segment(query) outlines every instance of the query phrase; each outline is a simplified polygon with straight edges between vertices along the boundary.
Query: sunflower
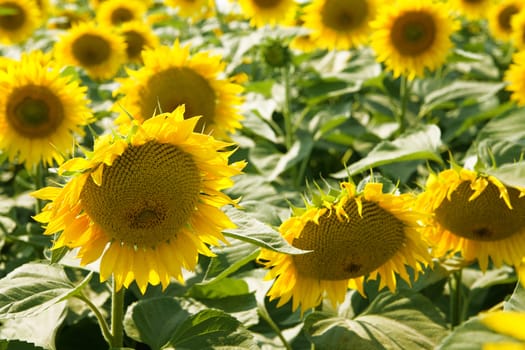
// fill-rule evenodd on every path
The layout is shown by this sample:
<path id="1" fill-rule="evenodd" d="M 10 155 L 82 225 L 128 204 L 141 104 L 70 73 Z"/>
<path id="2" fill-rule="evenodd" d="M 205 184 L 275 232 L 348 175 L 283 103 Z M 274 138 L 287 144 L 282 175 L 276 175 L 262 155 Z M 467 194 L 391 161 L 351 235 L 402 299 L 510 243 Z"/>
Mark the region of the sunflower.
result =
<path id="1" fill-rule="evenodd" d="M 127 22 L 122 24 L 118 29 L 119 33 L 124 37 L 127 46 L 126 51 L 129 62 L 139 63 L 142 64 L 143 62 L 141 54 L 144 49 L 149 48 L 151 49 L 159 46 L 159 39 L 150 26 L 141 21 L 136 21 L 132 22 Z"/>
<path id="2" fill-rule="evenodd" d="M 96 18 L 99 24 L 106 27 L 117 26 L 130 21 L 141 21 L 146 13 L 147 7 L 144 2 L 137 0 L 107 0 L 99 5 L 96 12 Z"/>
<path id="3" fill-rule="evenodd" d="M 525 50 L 525 11 L 522 11 L 512 17 L 511 21 L 511 25 L 512 29 L 510 38 L 514 46 L 519 50 Z"/>
<path id="4" fill-rule="evenodd" d="M 519 51 L 513 55 L 513 62 L 504 74 L 504 80 L 509 83 L 506 87 L 506 89 L 512 92 L 511 99 L 517 102 L 517 104 L 521 106 L 525 106 L 525 51 Z"/>
<path id="5" fill-rule="evenodd" d="M 214 1 L 206 0 L 165 0 L 166 5 L 177 9 L 179 15 L 183 17 L 187 17 L 191 18 L 195 20 L 203 18 L 210 12 L 210 9 L 214 8 Z"/>
<path id="6" fill-rule="evenodd" d="M 194 270 L 199 253 L 208 256 L 214 255 L 207 245 L 218 245 L 225 240 L 221 231 L 235 226 L 220 208 L 227 204 L 235 205 L 235 201 L 220 191 L 233 185 L 230 177 L 240 174 L 245 162 L 228 164 L 228 159 L 232 152 L 225 149 L 232 145 L 219 141 L 208 135 L 192 132 L 199 118 L 184 119 L 184 107 L 180 107 L 174 111 L 158 115 L 133 128 L 134 132 L 124 136 L 113 134 L 96 139 L 93 152 L 86 158 L 75 158 L 63 164 L 59 169 L 60 174 L 67 172 L 74 175 L 63 188 L 47 187 L 33 193 L 34 197 L 50 201 L 34 219 L 47 224 L 45 234 L 60 233 L 53 246 L 54 250 L 61 247 L 79 248 L 77 256 L 83 266 L 100 258 L 100 280 L 105 281 L 113 274 L 116 289 L 127 288 L 134 280 L 143 294 L 149 284 L 167 287 L 172 276 L 184 283 L 181 269 Z"/>
<path id="7" fill-rule="evenodd" d="M 497 268 L 504 263 L 518 267 L 525 253 L 525 197 L 525 188 L 518 188 L 506 186 L 497 178 L 454 166 L 437 174 L 430 174 L 424 190 L 418 200 L 418 208 L 427 214 L 423 231 L 432 247 L 433 253 L 436 257 L 445 257 L 459 252 L 466 261 L 473 261 L 477 259 L 480 267 L 484 271 L 488 268 L 489 257 Z"/>
<path id="8" fill-rule="evenodd" d="M 335 306 L 343 301 L 348 287 L 356 289 L 364 296 L 363 282 L 380 277 L 380 289 L 387 287 L 392 291 L 396 288 L 396 273 L 403 280 L 411 282 L 405 265 L 413 268 L 416 276 L 430 261 L 427 246 L 420 238 L 417 221 L 420 216 L 410 208 L 414 201 L 414 196 L 407 194 L 396 195 L 382 192 L 384 186 L 380 183 L 367 183 L 362 193 L 357 194 L 354 184 L 343 182 L 341 186 L 341 192 L 336 200 L 321 199 L 318 204 L 311 204 L 298 212 L 280 225 L 280 232 L 291 245 L 310 252 L 300 255 L 289 255 L 263 250 L 257 259 L 270 270 L 265 278 L 275 280 L 268 293 L 270 300 L 280 298 L 278 306 L 282 306 L 292 298 L 294 311 L 301 305 L 302 312 L 317 306 L 325 295 Z"/>
<path id="9" fill-rule="evenodd" d="M 455 10 L 468 19 L 471 20 L 486 18 L 493 1 L 491 0 L 448 0 L 450 7 Z"/>
<path id="10" fill-rule="evenodd" d="M 0 7 L 7 13 L 0 16 L 0 42 L 4 44 L 14 44 L 22 42 L 29 38 L 32 34 L 41 24 L 41 13 L 38 7 L 33 1 L 21 0 L 0 0 Z"/>
<path id="11" fill-rule="evenodd" d="M 250 19 L 250 25 L 257 27 L 262 27 L 266 25 L 274 25 L 288 22 L 295 16 L 297 5 L 294 0 L 239 0 L 239 4 L 245 17 Z"/>
<path id="12" fill-rule="evenodd" d="M 129 115 L 141 122 L 159 112 L 171 112 L 178 106 L 184 104 L 186 108 L 186 117 L 202 116 L 197 125 L 197 131 L 213 132 L 216 137 L 222 137 L 240 127 L 241 116 L 237 110 L 241 102 L 240 94 L 243 90 L 241 86 L 219 77 L 222 72 L 224 64 L 219 56 L 212 55 L 205 50 L 190 56 L 190 46 L 181 47 L 177 41 L 172 47 L 161 46 L 143 51 L 142 56 L 145 65 L 136 71 L 128 70 L 129 77 L 120 79 L 121 86 L 115 91 L 116 95 L 121 93 L 122 97 L 115 105 L 114 109 L 122 114 L 117 118 L 116 123 L 125 126 L 130 122 Z"/>
<path id="13" fill-rule="evenodd" d="M 523 326 L 525 323 L 525 312 L 507 311 L 499 311 L 497 312 L 491 312 L 480 315 L 480 319 L 482 323 L 495 332 L 516 338 L 516 340 L 521 342 L 501 342 L 484 344 L 482 350 L 525 350 L 525 333 Z"/>
<path id="14" fill-rule="evenodd" d="M 303 16 L 304 26 L 312 31 L 311 35 L 316 42 L 323 47 L 333 49 L 346 49 L 367 43 L 369 38 L 370 30 L 369 22 L 376 17 L 378 5 L 377 0 L 350 0 L 346 1 L 334 0 L 314 0 L 312 3 L 305 7 Z"/>
<path id="15" fill-rule="evenodd" d="M 376 53 L 377 61 L 385 63 L 387 69 L 392 70 L 395 77 L 406 75 L 410 80 L 417 76 L 422 77 L 426 68 L 433 71 L 444 63 L 452 46 L 450 36 L 458 25 L 449 15 L 448 8 L 442 3 L 423 1 L 400 0 L 390 6 L 385 6 L 378 14 L 377 19 L 370 25 L 375 29 L 371 37 L 371 44 Z"/>
<path id="16" fill-rule="evenodd" d="M 120 67 L 126 60 L 126 44 L 123 38 L 115 32 L 106 27 L 99 26 L 93 22 L 86 22 L 75 25 L 63 35 L 59 39 L 55 46 L 55 57 L 61 64 L 78 66 L 83 68 L 92 79 L 100 80 L 109 79 L 116 75 Z"/>
<path id="17" fill-rule="evenodd" d="M 64 154 L 69 154 L 75 141 L 75 135 L 83 134 L 83 127 L 91 120 L 91 113 L 88 107 L 89 102 L 86 97 L 86 88 L 65 76 L 61 76 L 59 68 L 51 62 L 49 55 L 45 55 L 40 50 L 23 54 L 20 60 L 7 63 L 5 68 L 0 71 L 0 149 L 4 150 L 9 157 L 10 161 L 23 163 L 28 170 L 40 162 L 47 166 L 51 166 L 55 160 L 60 165 L 64 160 Z"/>
<path id="18" fill-rule="evenodd" d="M 513 16 L 519 13 L 523 7 L 522 0 L 505 0 L 498 3 L 493 4 L 493 5 L 488 13 L 488 23 L 489 29 L 493 37 L 500 40 L 505 41 L 511 40 L 510 39 L 512 31 L 512 26 L 511 21 Z"/>

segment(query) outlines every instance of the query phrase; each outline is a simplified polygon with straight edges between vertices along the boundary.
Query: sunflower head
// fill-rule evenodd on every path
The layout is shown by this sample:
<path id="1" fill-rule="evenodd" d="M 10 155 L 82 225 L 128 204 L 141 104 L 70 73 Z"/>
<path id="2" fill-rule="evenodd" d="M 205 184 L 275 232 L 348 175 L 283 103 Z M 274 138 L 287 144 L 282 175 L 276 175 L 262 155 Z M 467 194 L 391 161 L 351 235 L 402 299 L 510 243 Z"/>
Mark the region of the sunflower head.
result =
<path id="1" fill-rule="evenodd" d="M 314 0 L 311 4 L 307 5 L 301 18 L 304 22 L 304 27 L 310 29 L 312 37 L 322 48 L 346 50 L 359 45 L 367 44 L 370 32 L 370 23 L 376 16 L 378 5 L 376 0 L 352 0 L 348 1 L 330 0 Z"/>
<path id="2" fill-rule="evenodd" d="M 291 55 L 287 44 L 283 44 L 283 40 L 275 39 L 268 39 L 261 47 L 261 53 L 264 60 L 268 66 L 277 68 L 284 67 L 288 66 L 291 61 Z"/>
<path id="3" fill-rule="evenodd" d="M 342 182 L 340 193 L 324 193 L 316 197 L 303 208 L 294 210 L 294 215 L 280 225 L 280 232 L 291 245 L 309 252 L 301 255 L 289 255 L 263 250 L 258 259 L 269 269 L 267 279 L 276 279 L 268 294 L 271 299 L 280 298 L 279 307 L 293 298 L 293 309 L 301 308 L 303 312 L 318 305 L 325 295 L 335 306 L 344 300 L 347 288 L 357 289 L 364 296 L 363 282 L 367 279 L 380 278 L 380 288 L 387 287 L 393 291 L 396 287 L 396 275 L 410 283 L 407 265 L 414 269 L 416 276 L 430 260 L 425 243 L 420 239 L 417 221 L 420 216 L 410 208 L 415 198 L 409 194 L 383 193 L 383 183 L 368 183 L 363 186 L 363 191 L 358 193 L 352 183 Z"/>
<path id="4" fill-rule="evenodd" d="M 459 252 L 466 261 L 473 261 L 477 259 L 482 270 L 487 270 L 489 257 L 497 267 L 505 263 L 518 267 L 525 252 L 525 189 L 507 186 L 495 177 L 481 174 L 474 171 L 456 167 L 429 176 L 424 192 L 418 197 L 418 208 L 426 213 L 423 232 L 432 246 L 433 254 L 437 257 L 443 257 Z"/>
<path id="5" fill-rule="evenodd" d="M 227 149 L 232 145 L 192 131 L 198 118 L 183 119 L 184 107 L 179 107 L 174 112 L 158 115 L 133 128 L 129 135 L 123 136 L 113 134 L 98 138 L 89 157 L 69 160 L 59 169 L 59 173 L 73 176 L 63 188 L 45 188 L 34 193 L 37 198 L 52 200 L 35 219 L 47 224 L 45 234 L 60 233 L 54 244 L 54 249 L 62 247 L 80 248 L 78 255 L 83 266 L 100 258 L 100 277 L 103 282 L 113 275 L 118 289 L 129 286 L 134 280 L 144 294 L 148 284 L 167 286 L 173 276 L 183 283 L 182 268 L 192 270 L 196 265 L 199 254 L 213 255 L 207 245 L 218 245 L 225 240 L 221 232 L 225 228 L 235 226 L 219 208 L 229 204 L 235 205 L 235 201 L 220 191 L 233 185 L 231 177 L 239 174 L 245 162 L 227 163 L 232 151 Z"/>
<path id="6" fill-rule="evenodd" d="M 519 106 L 525 106 L 525 79 L 523 79 L 525 76 L 525 51 L 517 51 L 513 56 L 513 61 L 512 63 L 504 74 L 504 80 L 509 83 L 506 87 L 507 90 L 511 91 L 511 100 L 515 100 Z"/>
<path id="7" fill-rule="evenodd" d="M 110 79 L 116 75 L 120 67 L 126 61 L 126 45 L 123 38 L 116 32 L 105 27 L 98 26 L 95 22 L 83 22 L 74 26 L 64 34 L 61 37 L 55 46 L 55 57 L 61 64 L 82 67 L 92 79 L 101 80 Z"/>
<path id="8" fill-rule="evenodd" d="M 250 19 L 250 25 L 257 27 L 262 27 L 266 25 L 274 26 L 275 25 L 289 22 L 295 16 L 297 5 L 294 0 L 239 0 L 239 4 L 243 13 L 246 18 Z"/>
<path id="9" fill-rule="evenodd" d="M 180 105 L 184 105 L 186 109 L 186 117 L 201 116 L 196 131 L 207 133 L 212 133 L 217 137 L 223 138 L 229 133 L 240 127 L 241 116 L 238 111 L 241 101 L 240 94 L 243 90 L 241 86 L 227 79 L 220 78 L 224 64 L 219 56 L 204 51 L 191 55 L 189 46 L 181 47 L 177 41 L 173 47 L 161 46 L 151 49 L 144 50 L 142 54 L 144 65 L 136 71 L 128 70 L 129 77 L 120 79 L 121 85 L 114 93 L 123 97 L 115 104 L 115 110 L 122 113 L 115 122 L 125 128 L 129 126 L 130 119 L 128 115 L 141 122 L 160 112 L 171 112 Z M 127 110 L 124 114 L 121 105 Z"/>
<path id="10" fill-rule="evenodd" d="M 5 13 L 0 16 L 0 42 L 6 44 L 15 44 L 25 41 L 38 27 L 41 23 L 41 18 L 42 14 L 39 8 L 32 1 L 20 0 L 0 0 L 0 7 Z"/>
<path id="11" fill-rule="evenodd" d="M 494 38 L 504 41 L 510 40 L 512 32 L 512 18 L 522 10 L 523 6 L 523 2 L 519 0 L 505 0 L 494 4 L 493 4 L 489 12 L 488 20 L 489 30 Z"/>
<path id="12" fill-rule="evenodd" d="M 126 52 L 129 62 L 143 64 L 142 55 L 142 51 L 145 49 L 152 49 L 159 46 L 159 39 L 153 31 L 151 26 L 147 25 L 140 21 L 136 21 L 132 22 L 126 22 L 119 27 L 119 33 L 124 37 L 126 44 Z"/>
<path id="13" fill-rule="evenodd" d="M 147 10 L 147 6 L 143 1 L 135 0 L 106 0 L 97 8 L 96 17 L 98 22 L 103 26 L 107 27 L 118 26 L 126 22 L 141 21 Z"/>
<path id="14" fill-rule="evenodd" d="M 511 40 L 513 44 L 517 49 L 521 51 L 521 50 L 525 49 L 525 11 L 522 11 L 512 17 L 511 22 L 512 31 L 511 32 Z"/>
<path id="15" fill-rule="evenodd" d="M 12 61 L 7 64 L 4 70 L 0 70 L 0 148 L 6 152 L 10 160 L 25 164 L 28 169 L 41 162 L 46 166 L 52 166 L 54 160 L 59 164 L 63 162 L 65 154 L 69 154 L 77 134 L 82 134 L 84 125 L 91 121 L 91 113 L 88 107 L 89 102 L 86 97 L 86 89 L 68 77 L 62 76 L 59 67 L 51 59 L 50 55 L 38 51 L 22 54 L 20 61 Z"/>
<path id="16" fill-rule="evenodd" d="M 461 15 L 470 20 L 475 20 L 479 19 L 486 18 L 489 10 L 492 4 L 492 0 L 449 0 L 448 3 L 452 10 L 456 11 Z"/>
<path id="17" fill-rule="evenodd" d="M 214 1 L 206 0 L 165 0 L 166 5 L 175 8 L 180 16 L 194 20 L 199 20 L 208 17 L 211 11 L 214 7 Z"/>
<path id="18" fill-rule="evenodd" d="M 376 59 L 385 64 L 387 69 L 393 71 L 395 77 L 404 75 L 411 79 L 424 76 L 426 69 L 432 71 L 444 64 L 452 45 L 450 37 L 458 25 L 449 14 L 448 8 L 443 4 L 435 2 L 423 1 L 400 0 L 391 6 L 386 6 L 382 8 L 376 19 L 371 25 L 374 29 L 371 39 L 371 44 L 376 53 Z"/>

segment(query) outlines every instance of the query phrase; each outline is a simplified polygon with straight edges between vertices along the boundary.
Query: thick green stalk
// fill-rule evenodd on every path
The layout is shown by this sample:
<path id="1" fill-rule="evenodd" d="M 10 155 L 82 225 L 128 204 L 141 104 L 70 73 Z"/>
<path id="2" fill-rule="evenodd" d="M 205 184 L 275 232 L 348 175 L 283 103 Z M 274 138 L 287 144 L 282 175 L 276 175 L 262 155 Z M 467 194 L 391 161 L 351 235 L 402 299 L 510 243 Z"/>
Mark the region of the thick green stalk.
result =
<path id="1" fill-rule="evenodd" d="M 463 322 L 463 306 L 464 300 L 462 290 L 462 269 L 461 269 L 452 273 L 449 278 L 450 300 L 450 321 L 452 330 Z"/>
<path id="2" fill-rule="evenodd" d="M 124 333 L 123 329 L 124 307 L 124 302 L 125 288 L 121 288 L 121 289 L 117 291 L 115 282 L 113 282 L 112 293 L 111 323 L 112 347 L 118 348 L 123 346 L 123 337 Z"/>

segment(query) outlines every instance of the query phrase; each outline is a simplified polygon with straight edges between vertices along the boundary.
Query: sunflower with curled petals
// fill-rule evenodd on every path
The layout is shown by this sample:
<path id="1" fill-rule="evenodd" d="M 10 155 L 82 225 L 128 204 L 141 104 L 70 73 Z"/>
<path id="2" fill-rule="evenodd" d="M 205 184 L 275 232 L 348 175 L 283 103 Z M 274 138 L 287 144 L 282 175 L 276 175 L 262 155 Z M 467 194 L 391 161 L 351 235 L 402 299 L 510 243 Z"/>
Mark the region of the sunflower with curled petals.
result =
<path id="1" fill-rule="evenodd" d="M 284 23 L 289 23 L 296 13 L 297 5 L 294 0 L 239 0 L 239 4 L 241 8 L 243 15 L 250 20 L 250 24 L 255 27 L 262 27 L 269 24 L 271 26 Z"/>
<path id="2" fill-rule="evenodd" d="M 121 66 L 126 60 L 126 45 L 124 39 L 116 31 L 100 26 L 94 22 L 90 21 L 76 24 L 60 37 L 54 48 L 54 54 L 57 60 L 60 64 L 80 67 L 85 70 L 89 77 L 95 80 L 105 80 L 113 78 L 118 72 Z"/>
<path id="3" fill-rule="evenodd" d="M 136 120 L 141 122 L 159 112 L 170 112 L 180 105 L 185 105 L 187 117 L 202 116 L 196 126 L 196 131 L 207 133 L 213 132 L 214 137 L 223 138 L 229 133 L 241 127 L 240 121 L 242 117 L 238 110 L 242 100 L 240 95 L 243 90 L 242 86 L 227 79 L 220 78 L 224 65 L 220 56 L 204 51 L 191 55 L 189 46 L 181 46 L 177 41 L 173 47 L 161 46 L 151 49 L 147 49 L 142 52 L 143 66 L 137 70 L 127 69 L 128 77 L 117 80 L 122 84 L 115 90 L 114 95 L 119 97 L 114 106 L 114 111 L 122 113 L 114 122 L 124 128 L 128 127 L 130 122 L 130 115 Z"/>
<path id="4" fill-rule="evenodd" d="M 297 210 L 292 217 L 282 223 L 279 229 L 284 238 L 293 246 L 309 252 L 299 255 L 290 255 L 264 250 L 260 254 L 258 259 L 269 271 L 266 278 L 275 280 L 268 293 L 270 300 L 279 299 L 278 307 L 292 300 L 293 311 L 300 307 L 302 312 L 315 307 L 326 297 L 334 306 L 343 302 L 348 288 L 355 289 L 364 295 L 364 281 L 380 278 L 380 289 L 387 287 L 392 291 L 396 289 L 398 277 L 410 283 L 407 266 L 413 268 L 416 277 L 430 261 L 427 245 L 421 238 L 418 229 L 419 214 L 412 210 L 414 196 L 410 194 L 401 194 L 383 193 L 383 183 L 367 183 L 362 193 L 357 193 L 354 184 L 342 182 L 341 191 L 337 198 L 321 198 L 318 204 L 309 205 L 305 208 Z"/>
<path id="5" fill-rule="evenodd" d="M 452 19 L 446 5 L 441 3 L 421 0 L 414 1 L 408 0 L 400 0 L 389 6 L 383 7 L 371 25 L 374 31 L 371 36 L 371 45 L 376 53 L 376 60 L 385 64 L 387 69 L 393 72 L 394 77 L 407 76 L 409 80 L 418 77 L 424 77 L 425 69 L 432 71 L 443 65 L 453 45 L 450 39 L 451 34 L 458 28 L 458 22 Z"/>
<path id="6" fill-rule="evenodd" d="M 232 151 L 226 150 L 231 144 L 219 141 L 208 135 L 192 132 L 199 118 L 183 119 L 184 108 L 180 107 L 173 112 L 158 115 L 133 128 L 133 132 L 126 136 L 106 135 L 96 140 L 93 151 L 88 158 L 75 158 L 63 164 L 58 172 L 75 174 L 63 188 L 47 187 L 32 193 L 35 197 L 50 201 L 34 219 L 46 225 L 45 235 L 60 233 L 53 246 L 53 250 L 62 247 L 79 248 L 78 255 L 81 265 L 86 265 L 100 258 L 100 279 L 105 282 L 112 274 L 117 289 L 127 288 L 134 280 L 143 294 L 149 284 L 167 287 L 172 276 L 183 283 L 182 269 L 194 270 L 199 254 L 210 256 L 214 255 L 207 245 L 218 245 L 225 240 L 221 231 L 235 226 L 220 208 L 236 202 L 220 191 L 233 185 L 231 177 L 240 174 L 245 162 L 227 163 Z"/>
<path id="7" fill-rule="evenodd" d="M 53 62 L 49 54 L 44 54 L 41 50 L 22 54 L 20 61 L 10 60 L 5 62 L 5 66 L 0 69 L 0 147 L 8 156 L 10 161 L 24 164 L 28 170 L 41 163 L 45 166 L 51 166 L 62 163 L 66 155 L 70 154 L 77 135 L 83 135 L 83 127 L 92 120 L 92 114 L 88 106 L 90 101 L 86 97 L 87 89 L 69 77 L 61 75 L 60 67 Z"/>
<path id="8" fill-rule="evenodd" d="M 504 264 L 519 267 L 525 252 L 525 188 L 510 187 L 504 184 L 494 176 L 484 175 L 468 169 L 454 167 L 435 174 L 430 174 L 423 192 L 419 195 L 417 208 L 426 214 L 424 223 L 423 233 L 431 245 L 433 255 L 439 258 L 447 257 L 459 252 L 466 261 L 477 261 L 482 271 L 488 270 L 489 258 L 497 268 Z"/>
<path id="9" fill-rule="evenodd" d="M 375 18 L 378 8 L 378 4 L 377 0 L 351 0 L 347 1 L 333 0 L 315 0 L 305 7 L 302 19 L 304 22 L 304 27 L 310 29 L 312 39 L 322 48 L 346 50 L 360 45 L 367 44 L 371 30 L 369 23 Z"/>
<path id="10" fill-rule="evenodd" d="M 24 0 L 0 0 L 0 7 L 6 13 L 0 16 L 0 43 L 6 44 L 8 45 L 22 42 L 29 38 L 32 34 L 40 25 L 42 21 L 42 14 L 35 2 Z"/>

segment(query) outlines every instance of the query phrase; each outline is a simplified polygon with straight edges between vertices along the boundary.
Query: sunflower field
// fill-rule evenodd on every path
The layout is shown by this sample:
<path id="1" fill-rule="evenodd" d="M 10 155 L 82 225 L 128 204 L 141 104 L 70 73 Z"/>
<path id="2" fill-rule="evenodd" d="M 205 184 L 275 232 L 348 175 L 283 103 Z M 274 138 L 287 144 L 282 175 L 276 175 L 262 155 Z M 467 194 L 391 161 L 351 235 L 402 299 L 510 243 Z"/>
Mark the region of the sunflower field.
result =
<path id="1" fill-rule="evenodd" d="M 187 350 L 413 350 L 525 350 L 525 2 L 517 0 L 0 0 L 0 350 L 168 349 Z"/>

